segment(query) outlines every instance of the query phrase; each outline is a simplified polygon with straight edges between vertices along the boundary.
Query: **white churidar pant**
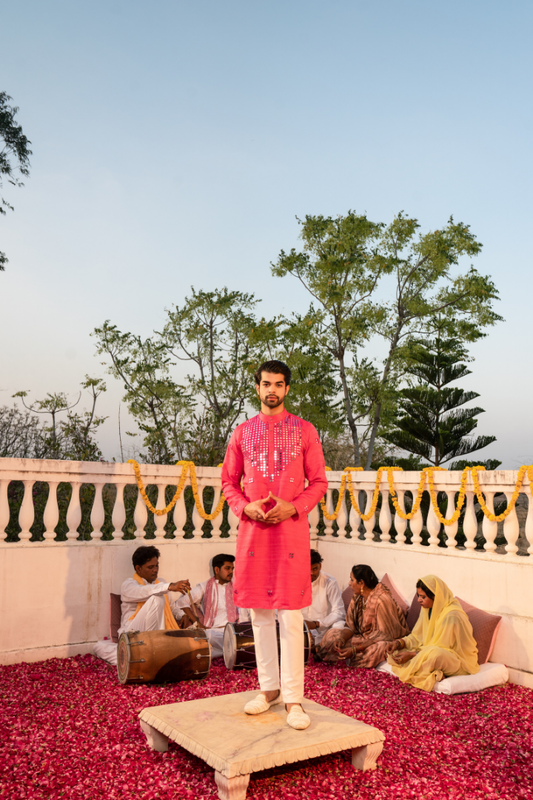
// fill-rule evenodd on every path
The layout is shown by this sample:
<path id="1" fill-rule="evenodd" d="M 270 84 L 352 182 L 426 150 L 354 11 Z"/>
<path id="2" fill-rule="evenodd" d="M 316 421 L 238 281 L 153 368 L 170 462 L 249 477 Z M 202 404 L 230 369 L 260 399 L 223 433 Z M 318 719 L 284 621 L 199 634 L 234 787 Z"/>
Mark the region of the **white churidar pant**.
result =
<path id="1" fill-rule="evenodd" d="M 304 639 L 302 611 L 300 609 L 292 610 L 283 609 L 277 611 L 280 633 L 281 659 L 281 693 L 284 703 L 301 703 L 304 695 Z M 272 691 L 280 688 L 280 672 L 278 664 L 278 650 L 275 613 L 275 609 L 250 609 L 254 636 L 259 683 L 262 691 Z"/>

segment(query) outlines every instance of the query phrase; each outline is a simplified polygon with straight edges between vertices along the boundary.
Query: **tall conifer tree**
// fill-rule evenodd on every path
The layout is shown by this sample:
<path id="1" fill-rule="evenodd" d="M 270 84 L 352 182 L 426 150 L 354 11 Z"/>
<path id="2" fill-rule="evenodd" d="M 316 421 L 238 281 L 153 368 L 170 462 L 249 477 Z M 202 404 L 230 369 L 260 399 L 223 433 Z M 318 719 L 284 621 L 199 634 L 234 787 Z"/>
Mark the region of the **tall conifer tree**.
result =
<path id="1" fill-rule="evenodd" d="M 396 428 L 385 437 L 389 442 L 406 451 L 419 456 L 437 467 L 453 459 L 460 459 L 487 446 L 496 440 L 495 436 L 470 436 L 477 426 L 477 416 L 485 411 L 481 407 L 463 408 L 465 404 L 477 398 L 480 394 L 449 385 L 472 373 L 462 361 L 468 358 L 466 349 L 460 340 L 438 334 L 436 338 L 424 343 L 420 342 L 411 345 L 411 362 L 407 372 L 418 381 L 400 391 L 399 396 L 400 414 L 396 422 Z M 487 466 L 493 469 L 501 462 L 491 461 Z"/>

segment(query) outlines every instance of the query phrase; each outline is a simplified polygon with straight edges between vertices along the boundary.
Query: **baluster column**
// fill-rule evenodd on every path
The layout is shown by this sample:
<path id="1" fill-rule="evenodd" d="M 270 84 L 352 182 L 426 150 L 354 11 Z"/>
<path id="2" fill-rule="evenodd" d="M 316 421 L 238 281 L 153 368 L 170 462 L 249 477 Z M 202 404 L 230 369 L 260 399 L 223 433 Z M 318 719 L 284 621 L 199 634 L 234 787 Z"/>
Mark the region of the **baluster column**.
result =
<path id="1" fill-rule="evenodd" d="M 323 514 L 324 530 L 324 536 L 325 540 L 331 540 L 333 535 L 333 524 L 334 520 L 330 520 L 326 518 L 325 514 Z M 333 499 L 332 495 L 333 489 L 328 486 L 328 488 L 324 499 L 326 508 L 329 514 L 332 514 L 334 510 L 333 505 Z"/>
<path id="2" fill-rule="evenodd" d="M 421 536 L 421 532 L 423 528 L 423 517 L 421 508 L 420 506 L 409 523 L 410 529 L 412 534 L 411 541 L 411 545 L 420 545 L 422 541 Z M 413 490 L 413 506 L 416 501 L 417 496 L 417 492 Z"/>
<path id="3" fill-rule="evenodd" d="M 450 545 L 446 541 L 446 547 L 451 547 L 455 548 L 456 544 L 456 539 L 455 539 L 458 529 L 459 523 L 457 519 L 455 522 L 445 527 L 445 532 L 448 538 L 453 543 Z M 445 518 L 451 518 L 455 511 L 455 491 L 446 491 L 447 499 L 447 506 Z"/>
<path id="4" fill-rule="evenodd" d="M 396 542 L 400 544 L 406 544 L 406 537 L 405 533 L 407 529 L 407 521 L 401 517 L 397 510 L 395 510 L 394 525 L 396 532 Z M 403 511 L 405 514 L 405 504 L 404 499 L 405 491 L 398 489 L 396 492 L 398 505 Z"/>
<path id="5" fill-rule="evenodd" d="M 390 531 L 392 524 L 392 520 L 389 503 L 389 490 L 382 490 L 381 494 L 382 496 L 382 503 L 379 518 L 379 526 L 381 530 L 380 541 L 384 542 L 388 542 L 391 540 Z"/>
<path id="6" fill-rule="evenodd" d="M 318 529 L 319 517 L 318 504 L 311 511 L 308 515 L 308 519 L 310 528 L 310 539 L 312 544 L 316 545 L 318 538 Z"/>
<path id="7" fill-rule="evenodd" d="M 19 524 L 21 528 L 19 535 L 20 541 L 29 541 L 32 535 L 30 529 L 33 524 L 34 518 L 33 489 L 34 482 L 31 480 L 23 480 L 24 490 L 24 495 L 19 514 Z"/>
<path id="8" fill-rule="evenodd" d="M 91 536 L 91 540 L 101 540 L 103 535 L 102 529 L 105 519 L 105 512 L 103 502 L 103 492 L 104 484 L 100 483 L 95 483 L 94 486 L 95 492 L 93 504 L 91 511 L 90 519 L 93 530 Z"/>
<path id="9" fill-rule="evenodd" d="M 55 539 L 56 534 L 55 529 L 58 523 L 59 515 L 59 510 L 57 496 L 58 481 L 48 481 L 49 493 L 43 516 L 43 520 L 45 528 L 43 536 L 44 540 L 50 541 Z"/>
<path id="10" fill-rule="evenodd" d="M 116 495 L 112 513 L 112 524 L 114 529 L 113 536 L 114 539 L 122 539 L 124 536 L 122 529 L 126 520 L 126 513 L 124 501 L 124 495 L 125 483 L 116 483 Z"/>
<path id="11" fill-rule="evenodd" d="M 372 541 L 375 522 L 375 512 L 369 519 L 363 521 L 365 531 L 364 536 L 365 541 Z M 366 499 L 365 507 L 365 511 L 362 513 L 369 513 L 372 503 L 373 491 L 369 490 L 364 490 Z"/>
<path id="12" fill-rule="evenodd" d="M 519 524 L 515 506 L 512 511 L 504 521 L 504 534 L 508 544 L 504 547 L 506 552 L 513 555 L 517 553 L 518 549 L 517 543 L 519 536 Z M 505 492 L 505 496 L 509 505 L 513 492 L 509 491 L 510 492 Z"/>
<path id="13" fill-rule="evenodd" d="M 441 525 L 437 517 L 430 496 L 430 504 L 427 517 L 426 525 L 429 535 L 428 545 L 432 548 L 437 547 L 439 544 L 438 534 L 440 533 Z M 438 499 L 438 493 L 436 489 L 436 496 Z"/>
<path id="14" fill-rule="evenodd" d="M 67 540 L 74 540 L 78 538 L 78 533 L 77 529 L 80 524 L 82 516 L 82 511 L 80 501 L 80 482 L 75 482 L 73 481 L 71 485 L 72 487 L 72 494 L 68 508 L 66 521 L 67 523 Z"/>
<path id="15" fill-rule="evenodd" d="M 497 548 L 495 541 L 497 537 L 498 527 L 498 522 L 492 521 L 484 514 L 482 524 L 482 531 L 485 541 L 484 550 L 487 552 L 494 552 Z M 485 500 L 485 504 L 490 512 L 494 515 L 494 492 L 486 492 L 484 489 Z"/>
<path id="16" fill-rule="evenodd" d="M 346 492 L 343 492 L 342 500 L 337 519 L 338 531 L 338 537 L 344 539 L 346 536 L 346 528 L 348 517 L 347 509 L 346 504 Z"/>
<path id="17" fill-rule="evenodd" d="M 525 526 L 525 535 L 528 541 L 528 545 L 527 552 L 529 556 L 533 555 L 533 501 L 531 496 L 528 492 L 528 509 Z"/>
<path id="18" fill-rule="evenodd" d="M 236 515 L 231 507 L 228 502 L 228 520 L 230 527 L 230 541 L 235 541 L 237 537 L 238 531 L 239 519 Z"/>
<path id="19" fill-rule="evenodd" d="M 145 529 L 148 519 L 148 509 L 142 496 L 140 490 L 138 490 L 137 498 L 134 513 L 135 538 L 144 538 L 146 534 Z"/>
<path id="20" fill-rule="evenodd" d="M 203 536 L 203 532 L 202 528 L 204 521 L 198 510 L 195 502 L 193 506 L 192 516 L 193 530 L 193 536 L 201 538 Z M 197 485 L 198 498 L 200 505 L 203 506 L 203 485 L 199 481 Z"/>
<path id="21" fill-rule="evenodd" d="M 155 539 L 161 542 L 164 538 L 166 533 L 164 528 L 166 524 L 168 514 L 161 515 L 157 514 L 154 514 L 155 534 Z M 165 497 L 166 483 L 157 483 L 157 495 L 156 502 L 154 506 L 157 509 L 162 509 L 167 506 Z"/>
<path id="22" fill-rule="evenodd" d="M 174 534 L 176 538 L 184 539 L 183 538 L 185 534 L 184 527 L 187 521 L 187 512 L 184 498 L 185 488 L 183 488 L 182 492 L 173 509 L 173 520 L 176 527 Z"/>
<path id="23" fill-rule="evenodd" d="M 474 507 L 474 492 L 466 492 L 466 501 L 467 505 L 463 523 L 463 529 L 466 540 L 465 543 L 465 547 L 467 550 L 471 550 L 475 549 L 476 545 L 475 539 L 477 534 L 477 520 Z"/>
<path id="24" fill-rule="evenodd" d="M 223 519 L 223 508 L 216 517 L 212 521 L 212 529 L 211 534 L 213 538 L 220 538 L 220 529 Z M 218 505 L 220 498 L 222 492 L 221 487 L 214 486 L 214 497 L 211 512 L 213 514 Z"/>
<path id="25" fill-rule="evenodd" d="M 6 537 L 5 530 L 9 522 L 10 516 L 10 511 L 8 499 L 8 491 L 10 480 L 5 479 L 0 481 L 0 541 L 4 541 Z"/>

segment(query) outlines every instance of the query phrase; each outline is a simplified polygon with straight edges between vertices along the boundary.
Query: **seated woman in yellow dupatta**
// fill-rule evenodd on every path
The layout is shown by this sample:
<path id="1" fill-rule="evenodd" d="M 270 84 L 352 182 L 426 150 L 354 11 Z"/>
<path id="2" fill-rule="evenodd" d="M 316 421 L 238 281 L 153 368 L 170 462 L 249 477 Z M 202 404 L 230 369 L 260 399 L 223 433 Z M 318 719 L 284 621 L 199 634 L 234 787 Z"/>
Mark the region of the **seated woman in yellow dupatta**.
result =
<path id="1" fill-rule="evenodd" d="M 389 647 L 388 661 L 394 673 L 400 680 L 426 691 L 432 691 L 436 682 L 446 677 L 457 675 L 475 674 L 479 671 L 477 646 L 473 636 L 471 624 L 466 614 L 444 581 L 430 574 L 417 582 L 418 600 L 421 606 L 420 615 L 411 634 L 392 643 Z"/>
<path id="2" fill-rule="evenodd" d="M 399 608 L 387 587 L 380 583 L 373 570 L 367 565 L 358 565 L 353 567 L 350 576 L 350 586 L 354 593 L 346 614 L 346 629 L 329 629 L 317 648 L 318 659 L 330 662 L 349 659 L 350 666 L 372 668 L 385 659 L 389 642 L 408 633 L 403 611 Z"/>

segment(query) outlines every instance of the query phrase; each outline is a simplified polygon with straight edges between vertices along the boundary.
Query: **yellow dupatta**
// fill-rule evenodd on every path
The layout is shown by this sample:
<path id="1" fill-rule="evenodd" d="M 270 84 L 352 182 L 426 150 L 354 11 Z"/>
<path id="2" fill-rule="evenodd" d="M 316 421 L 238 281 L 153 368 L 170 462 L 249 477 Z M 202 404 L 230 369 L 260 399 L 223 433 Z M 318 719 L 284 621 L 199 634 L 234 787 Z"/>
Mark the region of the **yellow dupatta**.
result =
<path id="1" fill-rule="evenodd" d="M 434 593 L 435 597 L 430 619 L 428 609 L 422 608 L 412 633 L 403 639 L 406 649 L 418 651 L 417 656 L 402 666 L 396 665 L 390 655 L 388 660 L 397 676 L 402 680 L 420 688 L 427 688 L 428 676 L 425 661 L 432 648 L 439 648 L 454 654 L 459 659 L 460 668 L 452 674 L 476 674 L 479 670 L 477 645 L 473 636 L 471 623 L 460 604 L 444 581 L 432 574 L 421 578 L 423 584 Z M 444 669 L 444 674 L 450 674 Z"/>
<path id="2" fill-rule="evenodd" d="M 168 597 L 168 593 L 165 596 L 164 612 L 165 630 L 175 630 L 179 629 L 179 625 L 173 615 Z M 142 601 L 137 604 L 135 612 L 129 619 L 130 622 L 136 615 L 140 610 L 146 601 Z M 134 580 L 141 585 L 145 585 L 145 581 L 136 574 L 132 575 Z M 156 578 L 155 584 L 161 582 Z"/>

